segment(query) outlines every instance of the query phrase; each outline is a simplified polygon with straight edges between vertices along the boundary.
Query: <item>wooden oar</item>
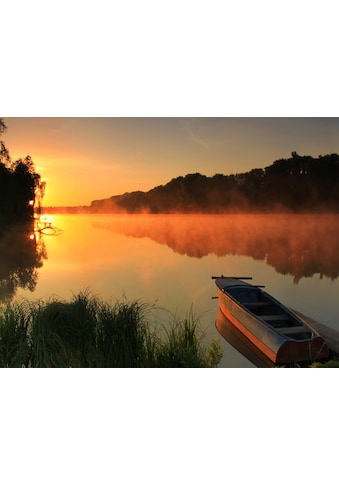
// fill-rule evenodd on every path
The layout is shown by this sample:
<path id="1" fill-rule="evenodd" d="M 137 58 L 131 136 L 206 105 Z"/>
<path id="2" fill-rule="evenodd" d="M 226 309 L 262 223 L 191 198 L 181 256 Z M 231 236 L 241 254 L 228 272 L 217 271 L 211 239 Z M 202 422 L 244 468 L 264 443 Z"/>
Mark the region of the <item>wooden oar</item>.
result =
<path id="1" fill-rule="evenodd" d="M 225 278 L 235 279 L 246 280 L 250 280 L 254 279 L 251 277 L 247 277 L 231 276 L 226 276 L 223 275 L 219 276 L 211 276 L 212 279 Z"/>

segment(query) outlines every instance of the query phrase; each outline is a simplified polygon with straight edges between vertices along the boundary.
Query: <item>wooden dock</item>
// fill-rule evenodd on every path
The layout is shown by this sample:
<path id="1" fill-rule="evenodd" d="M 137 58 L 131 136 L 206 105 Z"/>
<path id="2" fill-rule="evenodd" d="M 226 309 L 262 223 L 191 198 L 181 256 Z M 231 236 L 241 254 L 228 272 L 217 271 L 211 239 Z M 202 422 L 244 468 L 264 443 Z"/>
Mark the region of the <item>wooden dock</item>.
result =
<path id="1" fill-rule="evenodd" d="M 339 332 L 301 313 L 295 310 L 290 308 L 290 310 L 302 319 L 313 329 L 319 333 L 326 342 L 330 350 L 331 356 L 332 358 L 339 357 Z"/>

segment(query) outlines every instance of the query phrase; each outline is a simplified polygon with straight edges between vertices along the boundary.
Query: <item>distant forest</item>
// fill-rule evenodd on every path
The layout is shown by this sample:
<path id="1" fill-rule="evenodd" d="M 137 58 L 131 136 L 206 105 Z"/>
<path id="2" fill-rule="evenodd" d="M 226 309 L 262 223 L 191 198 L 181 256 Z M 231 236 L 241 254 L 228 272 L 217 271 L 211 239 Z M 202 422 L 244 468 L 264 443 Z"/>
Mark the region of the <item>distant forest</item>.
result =
<path id="1" fill-rule="evenodd" d="M 330 154 L 314 158 L 310 156 L 301 156 L 293 151 L 290 158 L 277 160 L 271 165 L 263 169 L 253 169 L 249 172 L 229 175 L 217 174 L 211 177 L 195 173 L 175 178 L 165 185 L 160 185 L 146 192 L 139 191 L 113 196 L 111 198 L 93 201 L 89 207 L 83 208 L 86 212 L 99 213 L 224 213 L 241 212 L 326 212 L 339 212 L 339 154 Z"/>

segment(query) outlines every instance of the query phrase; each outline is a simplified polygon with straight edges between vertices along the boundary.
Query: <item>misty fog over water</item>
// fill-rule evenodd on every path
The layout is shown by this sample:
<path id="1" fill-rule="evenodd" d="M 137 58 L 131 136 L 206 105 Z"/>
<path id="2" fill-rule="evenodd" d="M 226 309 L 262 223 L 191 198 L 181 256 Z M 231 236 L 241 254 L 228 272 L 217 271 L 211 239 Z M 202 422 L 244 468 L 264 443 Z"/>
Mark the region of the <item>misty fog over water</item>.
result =
<path id="1" fill-rule="evenodd" d="M 221 257 L 229 255 L 248 256 L 256 260 L 263 260 L 279 273 L 292 275 L 296 283 L 303 277 L 310 277 L 317 273 L 333 279 L 339 276 L 339 246 L 338 242 L 339 226 L 339 217 L 335 215 L 275 215 L 233 215 L 217 216 L 203 215 L 139 216 L 117 217 L 112 220 L 96 222 L 93 227 L 108 229 L 114 232 L 137 238 L 148 238 L 156 242 L 167 246 L 177 253 L 195 258 L 200 258 L 214 255 Z"/>
<path id="2" fill-rule="evenodd" d="M 56 236 L 38 235 L 32 240 L 25 234 L 5 234 L 0 240 L 1 249 L 0 264 L 0 298 L 4 301 L 22 297 L 30 299 L 46 298 L 53 295 L 66 299 L 85 288 L 105 299 L 126 297 L 146 301 L 178 315 L 183 315 L 192 308 L 199 317 L 207 339 L 220 338 L 224 349 L 223 367 L 245 367 L 253 365 L 217 334 L 215 326 L 218 310 L 218 301 L 211 298 L 217 294 L 211 275 L 252 276 L 254 284 L 264 284 L 266 290 L 285 304 L 319 321 L 339 330 L 339 303 L 337 298 L 339 287 L 339 253 L 338 249 L 339 215 L 269 215 L 79 215 L 53 215 L 53 225 L 61 229 Z M 162 319 L 165 315 L 160 313 L 157 318 Z"/>

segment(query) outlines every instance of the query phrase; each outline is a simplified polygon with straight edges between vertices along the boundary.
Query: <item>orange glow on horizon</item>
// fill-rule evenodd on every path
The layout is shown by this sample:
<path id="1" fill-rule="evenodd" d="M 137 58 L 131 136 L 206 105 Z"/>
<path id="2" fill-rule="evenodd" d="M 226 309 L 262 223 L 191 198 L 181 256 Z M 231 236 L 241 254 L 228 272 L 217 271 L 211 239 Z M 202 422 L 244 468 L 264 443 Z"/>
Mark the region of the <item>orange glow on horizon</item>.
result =
<path id="1" fill-rule="evenodd" d="M 94 165 L 91 160 L 84 159 L 81 163 L 70 160 L 63 160 L 61 164 L 59 160 L 52 157 L 50 159 L 46 159 L 44 163 L 38 159 L 38 163 L 35 163 L 36 170 L 41 176 L 42 181 L 46 181 L 46 188 L 44 197 L 41 204 L 46 207 L 81 206 L 89 206 L 93 200 L 103 199 L 129 192 L 140 190 L 147 191 L 160 184 L 158 180 L 152 176 L 147 179 L 137 179 L 136 181 L 129 177 L 124 176 L 121 169 L 117 163 L 116 167 L 113 162 L 107 166 Z M 115 172 L 121 172 L 121 177 L 116 177 Z M 169 180 L 160 181 L 161 184 L 166 184 Z"/>
<path id="2" fill-rule="evenodd" d="M 50 225 L 52 224 L 54 220 L 53 216 L 52 216 L 48 214 L 44 214 L 43 216 L 40 216 L 39 221 L 40 222 L 45 225 Z"/>
<path id="3" fill-rule="evenodd" d="M 4 118 L 8 130 L 1 136 L 13 160 L 30 155 L 38 172 L 46 183 L 45 195 L 42 201 L 42 206 L 85 206 L 96 200 L 135 191 L 147 191 L 157 186 L 166 184 L 174 178 L 192 173 L 212 176 L 218 173 L 226 175 L 246 172 L 256 168 L 264 168 L 280 158 L 288 158 L 293 150 L 301 154 L 315 156 L 338 152 L 337 134 L 339 127 L 339 118 L 138 118 Z"/>

